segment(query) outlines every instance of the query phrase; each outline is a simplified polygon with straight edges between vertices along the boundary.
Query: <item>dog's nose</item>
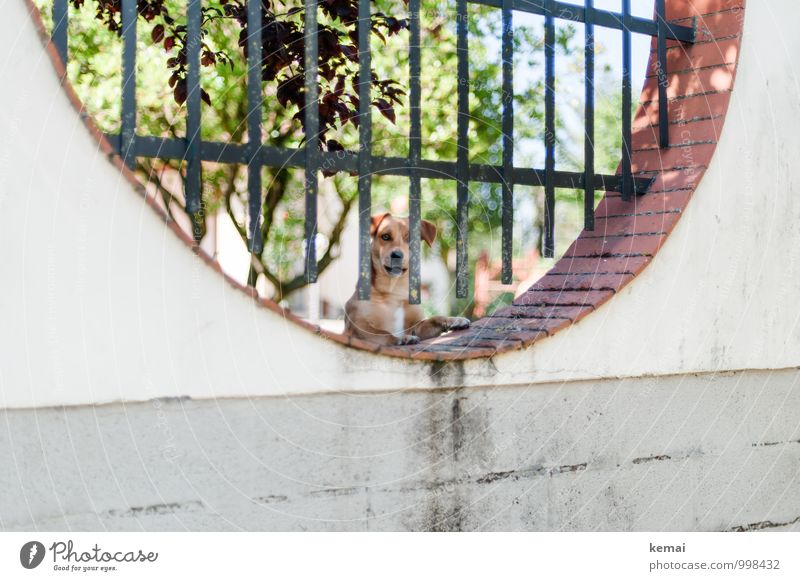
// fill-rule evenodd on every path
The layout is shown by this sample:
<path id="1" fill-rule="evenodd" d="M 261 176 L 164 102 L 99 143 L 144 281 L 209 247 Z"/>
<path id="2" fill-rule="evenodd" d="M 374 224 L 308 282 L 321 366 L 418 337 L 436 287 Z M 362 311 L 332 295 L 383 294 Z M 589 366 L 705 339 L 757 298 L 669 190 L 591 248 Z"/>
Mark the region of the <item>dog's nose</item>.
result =
<path id="1" fill-rule="evenodd" d="M 393 259 L 398 260 L 403 258 L 403 253 L 399 250 L 393 250 L 390 254 L 390 258 Z"/>

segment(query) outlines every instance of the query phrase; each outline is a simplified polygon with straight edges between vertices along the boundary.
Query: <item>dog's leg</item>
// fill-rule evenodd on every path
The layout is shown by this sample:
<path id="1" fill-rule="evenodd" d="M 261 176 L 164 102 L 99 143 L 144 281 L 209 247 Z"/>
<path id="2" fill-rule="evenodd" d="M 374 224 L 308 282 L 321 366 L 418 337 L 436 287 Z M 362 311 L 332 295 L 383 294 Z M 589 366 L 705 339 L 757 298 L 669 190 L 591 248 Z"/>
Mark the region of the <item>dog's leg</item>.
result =
<path id="1" fill-rule="evenodd" d="M 345 306 L 345 332 L 353 336 L 382 346 L 403 345 L 412 345 L 417 343 L 421 340 L 413 333 L 413 329 L 406 329 L 401 308 L 391 309 L 383 305 L 358 300 L 354 296 Z"/>
<path id="2" fill-rule="evenodd" d="M 470 325 L 470 320 L 463 317 L 455 317 L 435 316 L 421 321 L 414 326 L 411 332 L 422 340 L 433 338 L 438 336 L 448 331 L 467 329 Z"/>
<path id="3" fill-rule="evenodd" d="M 419 343 L 420 339 L 417 335 L 405 335 L 396 338 L 396 342 L 395 344 L 403 346 L 404 345 L 413 345 Z"/>

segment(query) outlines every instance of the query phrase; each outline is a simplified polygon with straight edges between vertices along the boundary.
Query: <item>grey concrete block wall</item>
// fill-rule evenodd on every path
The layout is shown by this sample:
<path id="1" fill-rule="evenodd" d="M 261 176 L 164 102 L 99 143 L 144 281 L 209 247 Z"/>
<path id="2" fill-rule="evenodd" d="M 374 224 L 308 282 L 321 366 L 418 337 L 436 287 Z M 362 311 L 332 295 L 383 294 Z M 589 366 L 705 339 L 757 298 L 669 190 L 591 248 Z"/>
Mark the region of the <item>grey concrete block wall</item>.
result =
<path id="1" fill-rule="evenodd" d="M 0 417 L 0 527 L 4 530 L 485 530 L 728 530 L 738 528 L 765 530 L 797 528 L 800 511 L 800 371 L 793 369 L 538 385 L 525 387 L 215 400 L 155 400 L 145 403 L 2 411 Z"/>

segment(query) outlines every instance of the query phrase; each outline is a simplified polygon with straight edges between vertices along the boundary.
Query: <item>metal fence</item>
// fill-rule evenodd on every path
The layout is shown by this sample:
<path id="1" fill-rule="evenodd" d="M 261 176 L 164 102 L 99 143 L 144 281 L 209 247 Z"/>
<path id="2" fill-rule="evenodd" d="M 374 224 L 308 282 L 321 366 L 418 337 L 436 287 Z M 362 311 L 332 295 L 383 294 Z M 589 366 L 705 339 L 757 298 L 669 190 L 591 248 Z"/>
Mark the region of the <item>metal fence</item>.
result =
<path id="1" fill-rule="evenodd" d="M 666 21 L 665 0 L 655 0 L 655 20 L 632 16 L 630 0 L 622 0 L 622 13 L 595 9 L 593 0 L 585 0 L 583 6 L 552 0 L 456 0 L 458 103 L 457 128 L 457 158 L 454 162 L 422 160 L 420 0 L 409 0 L 410 129 L 408 158 L 372 156 L 370 26 L 359 26 L 359 151 L 321 152 L 319 140 L 319 109 L 307 104 L 318 102 L 318 10 L 304 10 L 305 80 L 305 140 L 303 148 L 277 148 L 261 142 L 262 83 L 261 0 L 247 0 L 247 125 L 248 143 L 236 144 L 201 140 L 200 40 L 201 0 L 187 0 L 187 131 L 184 139 L 138 135 L 135 92 L 137 0 L 120 0 L 123 48 L 121 122 L 120 133 L 106 136 L 128 166 L 134 168 L 136 156 L 180 160 L 186 163 L 185 189 L 186 209 L 191 216 L 201 211 L 201 161 L 247 165 L 249 201 L 249 251 L 261 253 L 262 166 L 305 169 L 305 279 L 312 284 L 317 278 L 316 250 L 318 179 L 319 170 L 357 172 L 359 209 L 359 298 L 369 299 L 371 278 L 370 227 L 372 176 L 376 174 L 404 176 L 409 179 L 410 271 L 409 301 L 416 305 L 420 300 L 421 178 L 455 180 L 457 184 L 456 294 L 460 299 L 468 295 L 468 215 L 470 182 L 502 184 L 502 281 L 508 285 L 512 279 L 514 185 L 543 186 L 545 194 L 543 256 L 554 256 L 555 188 L 583 189 L 585 229 L 593 230 L 595 191 L 619 190 L 624 200 L 646 192 L 653 178 L 633 176 L 631 165 L 631 34 L 656 36 L 660 145 L 668 147 L 667 40 L 694 43 L 696 29 Z M 499 8 L 502 14 L 502 162 L 500 166 L 469 163 L 469 70 L 468 3 Z M 542 170 L 514 165 L 513 72 L 513 16 L 516 11 L 544 16 L 545 38 L 545 166 Z M 555 167 L 555 23 L 556 19 L 585 24 L 585 164 L 583 172 L 558 171 Z M 595 49 L 594 30 L 596 26 L 619 30 L 622 36 L 622 134 L 621 171 L 619 175 L 598 175 L 594 169 L 594 75 Z M 65 63 L 67 59 L 68 23 L 68 0 L 54 0 L 52 40 Z M 358 22 L 371 22 L 371 0 L 359 0 Z M 306 8 L 318 6 L 321 0 L 304 0 Z"/>

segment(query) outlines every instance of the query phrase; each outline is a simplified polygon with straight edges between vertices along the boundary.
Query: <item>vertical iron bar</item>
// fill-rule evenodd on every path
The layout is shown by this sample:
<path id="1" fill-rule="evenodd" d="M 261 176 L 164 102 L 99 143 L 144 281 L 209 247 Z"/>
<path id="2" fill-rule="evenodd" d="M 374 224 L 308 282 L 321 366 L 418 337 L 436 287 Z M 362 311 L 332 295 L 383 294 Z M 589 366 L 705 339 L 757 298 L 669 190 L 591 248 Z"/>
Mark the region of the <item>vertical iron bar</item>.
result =
<path id="1" fill-rule="evenodd" d="M 360 300 L 368 300 L 370 296 L 371 280 L 372 276 L 370 231 L 371 219 L 371 177 L 372 156 L 371 152 L 372 136 L 371 101 L 371 54 L 370 43 L 371 25 L 370 0 L 359 0 L 358 25 L 359 75 L 358 89 L 359 101 L 359 143 L 358 166 L 359 226 L 359 270 L 358 291 Z"/>
<path id="2" fill-rule="evenodd" d="M 122 8 L 121 19 L 123 42 L 122 71 L 122 94 L 120 140 L 120 154 L 125 164 L 132 170 L 135 166 L 136 153 L 135 146 L 136 116 L 136 42 L 137 0 L 122 0 Z"/>
<path id="3" fill-rule="evenodd" d="M 410 75 L 409 101 L 410 105 L 409 160 L 409 234 L 410 238 L 409 245 L 410 258 L 409 273 L 409 304 L 419 304 L 421 300 L 420 288 L 421 281 L 421 181 L 418 168 L 421 160 L 421 46 L 420 20 L 421 0 L 410 0 L 410 53 L 409 57 Z"/>
<path id="4" fill-rule="evenodd" d="M 319 116 L 318 93 L 318 39 L 317 0 L 305 0 L 304 62 L 305 68 L 305 107 L 304 112 L 305 130 L 305 280 L 309 283 L 317 282 L 316 236 L 317 232 L 317 208 L 319 153 Z"/>
<path id="5" fill-rule="evenodd" d="M 458 78 L 457 153 L 456 173 L 457 187 L 457 199 L 456 222 L 457 229 L 456 294 L 457 298 L 466 298 L 469 290 L 468 244 L 469 176 L 469 150 L 468 141 L 469 119 L 469 67 L 468 44 L 468 13 L 467 0 L 457 0 L 457 74 Z"/>
<path id="6" fill-rule="evenodd" d="M 667 77 L 667 55 L 666 32 L 666 17 L 665 0 L 656 0 L 656 17 L 658 26 L 657 47 L 657 61 L 659 116 L 659 141 L 661 149 L 669 147 L 669 125 L 667 88 L 668 84 Z"/>
<path id="7" fill-rule="evenodd" d="M 630 28 L 631 20 L 631 13 L 630 0 L 622 0 L 623 19 L 622 54 L 623 59 L 622 86 L 622 199 L 627 201 L 631 200 L 633 193 L 633 184 L 631 166 L 631 107 L 632 103 L 631 88 L 631 32 Z"/>
<path id="8" fill-rule="evenodd" d="M 261 5 L 261 0 L 247 0 L 247 85 L 248 117 L 247 121 L 248 135 L 248 179 L 249 249 L 251 253 L 258 255 L 263 251 L 263 240 L 261 234 L 261 205 L 262 187 L 260 155 L 262 132 L 261 126 L 262 106 L 263 102 L 261 85 L 262 45 L 262 29 L 263 25 Z"/>
<path id="9" fill-rule="evenodd" d="M 513 239 L 514 187 L 513 178 L 514 156 L 514 118 L 513 55 L 513 0 L 502 0 L 502 119 L 503 141 L 502 159 L 503 171 L 502 196 L 502 267 L 501 280 L 504 285 L 512 283 L 513 269 L 512 261 L 513 249 Z"/>
<path id="10" fill-rule="evenodd" d="M 546 155 L 545 164 L 545 179 L 544 240 L 543 257 L 554 257 L 554 232 L 555 192 L 554 181 L 555 159 L 555 42 L 554 4 L 553 0 L 546 0 L 545 5 L 545 142 Z"/>
<path id="11" fill-rule="evenodd" d="M 52 12 L 53 24 L 52 41 L 65 67 L 68 61 L 68 30 L 69 16 L 68 11 L 69 5 L 68 0 L 54 0 Z"/>
<path id="12" fill-rule="evenodd" d="M 192 221 L 193 236 L 198 241 L 202 232 L 199 222 L 201 210 L 201 163 L 200 152 L 201 128 L 200 50 L 201 46 L 201 0 L 188 0 L 186 40 L 187 62 L 187 124 L 186 137 L 187 143 L 186 156 L 187 164 L 185 186 L 186 210 Z"/>
<path id="13" fill-rule="evenodd" d="M 584 228 L 590 231 L 594 230 L 594 209 L 595 195 L 594 178 L 595 104 L 595 90 L 594 86 L 595 66 L 594 8 L 593 0 L 585 0 L 585 128 L 584 195 Z"/>

